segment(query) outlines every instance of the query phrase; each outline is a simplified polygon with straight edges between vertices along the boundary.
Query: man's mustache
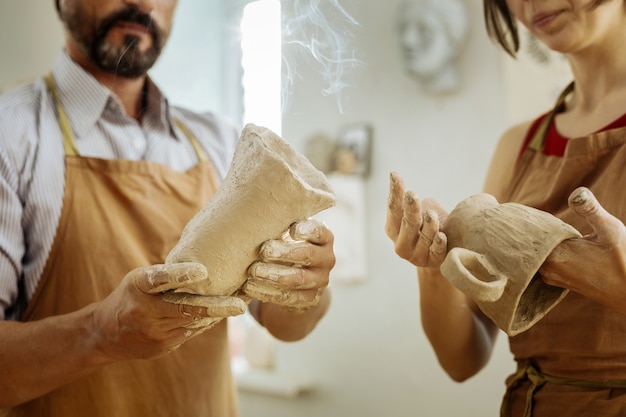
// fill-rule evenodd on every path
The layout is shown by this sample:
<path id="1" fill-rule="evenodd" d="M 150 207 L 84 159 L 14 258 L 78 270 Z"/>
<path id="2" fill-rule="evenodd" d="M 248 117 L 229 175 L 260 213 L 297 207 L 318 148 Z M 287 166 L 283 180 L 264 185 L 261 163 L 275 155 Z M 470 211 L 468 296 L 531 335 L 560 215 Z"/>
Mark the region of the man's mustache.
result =
<path id="1" fill-rule="evenodd" d="M 107 32 L 115 25 L 120 22 L 128 22 L 138 24 L 145 27 L 154 38 L 159 31 L 150 15 L 139 11 L 136 6 L 131 6 L 113 14 L 103 20 L 100 26 L 102 35 Z"/>

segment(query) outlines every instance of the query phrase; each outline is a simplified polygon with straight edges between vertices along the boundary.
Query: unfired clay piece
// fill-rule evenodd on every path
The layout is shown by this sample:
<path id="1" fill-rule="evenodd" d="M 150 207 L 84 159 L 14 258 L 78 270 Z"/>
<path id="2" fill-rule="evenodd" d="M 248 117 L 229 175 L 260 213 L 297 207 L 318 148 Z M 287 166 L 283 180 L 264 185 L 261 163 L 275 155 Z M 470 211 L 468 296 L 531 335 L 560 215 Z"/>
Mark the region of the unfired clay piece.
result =
<path id="1" fill-rule="evenodd" d="M 513 336 L 527 330 L 541 319 L 567 295 L 567 290 L 545 284 L 537 274 L 540 267 L 555 247 L 564 240 L 582 236 L 577 230 L 549 213 L 516 203 L 499 204 L 493 196 L 483 193 L 470 197 L 460 202 L 449 215 L 443 227 L 448 239 L 448 253 L 441 266 L 441 273 L 461 291 L 473 298 L 484 313 L 509 335 Z"/>
<path id="2" fill-rule="evenodd" d="M 298 153 L 284 140 L 267 128 L 248 124 L 243 129 L 235 151 L 231 167 L 219 189 L 209 203 L 198 212 L 186 226 L 178 243 L 167 256 L 166 263 L 186 262 L 191 261 L 202 263 L 208 269 L 208 278 L 204 281 L 185 287 L 184 291 L 202 295 L 225 296 L 234 294 L 247 280 L 247 269 L 259 256 L 259 248 L 264 241 L 279 238 L 292 223 L 309 217 L 334 205 L 335 198 L 324 174 L 318 170 L 303 156 Z"/>

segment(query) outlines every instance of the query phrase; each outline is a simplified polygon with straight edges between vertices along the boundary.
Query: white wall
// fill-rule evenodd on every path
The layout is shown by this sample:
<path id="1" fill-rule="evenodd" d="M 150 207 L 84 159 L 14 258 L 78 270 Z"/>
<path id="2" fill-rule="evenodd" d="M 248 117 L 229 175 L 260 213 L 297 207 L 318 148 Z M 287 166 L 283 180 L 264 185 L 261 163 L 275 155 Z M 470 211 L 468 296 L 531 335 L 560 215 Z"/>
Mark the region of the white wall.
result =
<path id="1" fill-rule="evenodd" d="M 219 1 L 211 0 L 185 0 L 180 2 L 175 17 L 174 27 L 161 57 L 150 73 L 173 102 L 198 111 L 216 111 L 222 113 L 223 93 L 219 80 L 223 77 L 223 68 L 215 58 L 219 53 L 222 40 L 222 32 L 220 26 L 220 8 Z"/>
<path id="2" fill-rule="evenodd" d="M 279 372 L 301 372 L 316 379 L 318 389 L 297 399 L 283 399 L 247 393 L 241 393 L 241 417 L 332 417 L 495 416 L 504 390 L 504 378 L 513 368 L 505 338 L 501 337 L 492 361 L 482 373 L 461 385 L 451 381 L 440 369 L 420 326 L 417 284 L 413 267 L 395 256 L 391 243 L 383 233 L 389 171 L 400 171 L 407 185 L 423 197 L 437 197 L 449 210 L 462 198 L 480 191 L 487 164 L 496 140 L 512 118 L 519 118 L 522 110 L 534 109 L 532 100 L 512 115 L 506 94 L 501 55 L 483 33 L 481 2 L 466 1 L 471 10 L 472 30 L 461 64 L 463 87 L 459 93 L 447 98 L 426 97 L 403 69 L 394 26 L 394 13 L 399 0 L 347 0 L 342 3 L 361 25 L 355 32 L 354 53 L 365 63 L 347 79 L 350 86 L 341 93 L 342 113 L 338 110 L 337 97 L 320 94 L 326 85 L 313 66 L 301 65 L 285 115 L 283 136 L 302 151 L 307 139 L 319 132 L 332 136 L 344 125 L 354 122 L 368 122 L 374 127 L 373 168 L 366 185 L 368 272 L 367 282 L 352 286 L 332 284 L 333 302 L 327 317 L 309 338 L 296 344 L 279 343 L 277 365 Z M 223 110 L 224 104 L 215 55 L 216 41 L 215 0 L 181 0 L 173 40 L 154 73 L 159 83 L 177 102 L 199 110 Z M 35 76 L 50 68 L 62 42 L 51 0 L 13 0 L 0 3 L 0 85 Z"/>
<path id="3" fill-rule="evenodd" d="M 54 6 L 54 0 L 45 1 L 37 0 L 13 0 L 0 3 L 0 54 L 1 58 L 0 73 L 0 91 L 22 81 L 28 81 L 50 69 L 62 43 L 62 31 L 57 21 Z"/>

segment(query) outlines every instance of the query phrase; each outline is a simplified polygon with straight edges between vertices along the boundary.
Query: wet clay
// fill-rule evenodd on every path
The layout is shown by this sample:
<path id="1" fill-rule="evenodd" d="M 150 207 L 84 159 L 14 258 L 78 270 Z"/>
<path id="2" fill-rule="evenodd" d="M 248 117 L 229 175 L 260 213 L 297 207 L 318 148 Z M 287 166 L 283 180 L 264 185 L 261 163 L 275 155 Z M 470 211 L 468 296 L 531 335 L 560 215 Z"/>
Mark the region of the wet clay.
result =
<path id="1" fill-rule="evenodd" d="M 558 244 L 567 239 L 581 237 L 580 232 L 549 213 L 516 203 L 499 204 L 493 196 L 483 193 L 470 197 L 460 202 L 451 212 L 442 228 L 448 239 L 448 253 L 441 266 L 441 273 L 457 288 L 474 299 L 482 311 L 511 337 L 528 329 L 542 318 L 567 295 L 567 290 L 545 284 L 537 272 L 547 257 Z"/>
<path id="2" fill-rule="evenodd" d="M 185 288 L 187 292 L 203 295 L 222 296 L 232 295 L 247 281 L 247 268 L 259 258 L 259 249 L 262 243 L 270 239 L 277 239 L 295 222 L 310 217 L 319 212 L 334 205 L 335 197 L 324 174 L 313 166 L 305 157 L 298 153 L 285 141 L 272 131 L 264 127 L 249 124 L 244 127 L 236 147 L 231 167 L 215 196 L 186 226 L 177 245 L 169 253 L 165 263 L 190 262 L 200 262 L 208 269 L 208 278 Z"/>

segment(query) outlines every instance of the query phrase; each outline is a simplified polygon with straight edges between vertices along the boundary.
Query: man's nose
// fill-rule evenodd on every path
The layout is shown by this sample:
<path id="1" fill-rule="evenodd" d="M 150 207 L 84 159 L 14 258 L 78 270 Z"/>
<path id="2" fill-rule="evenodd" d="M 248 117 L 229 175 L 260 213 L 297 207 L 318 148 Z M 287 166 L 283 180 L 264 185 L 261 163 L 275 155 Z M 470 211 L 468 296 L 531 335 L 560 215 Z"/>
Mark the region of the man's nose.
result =
<path id="1" fill-rule="evenodd" d="M 154 8 L 154 0 L 124 0 L 124 3 L 129 5 L 133 5 L 137 7 L 141 12 L 148 14 L 152 12 Z"/>

